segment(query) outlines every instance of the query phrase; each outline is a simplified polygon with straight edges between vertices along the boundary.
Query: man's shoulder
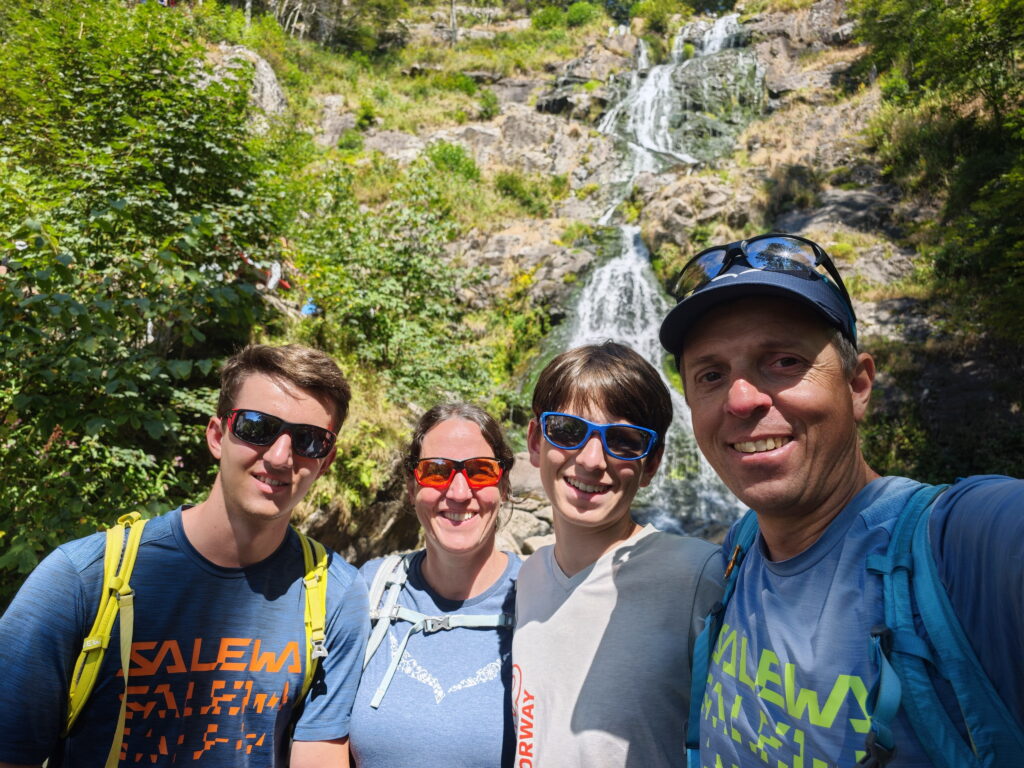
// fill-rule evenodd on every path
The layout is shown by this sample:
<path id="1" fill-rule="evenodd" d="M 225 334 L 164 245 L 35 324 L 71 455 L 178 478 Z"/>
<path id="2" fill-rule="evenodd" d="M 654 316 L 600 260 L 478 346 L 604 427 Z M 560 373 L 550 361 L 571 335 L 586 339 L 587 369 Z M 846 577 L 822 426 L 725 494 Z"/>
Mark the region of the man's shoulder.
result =
<path id="1" fill-rule="evenodd" d="M 1019 542 L 1024 534 L 1024 480 L 996 475 L 978 475 L 957 480 L 936 501 L 930 522 L 932 539 L 937 555 L 940 551 L 947 556 L 959 548 L 997 548 L 1006 542 Z"/>

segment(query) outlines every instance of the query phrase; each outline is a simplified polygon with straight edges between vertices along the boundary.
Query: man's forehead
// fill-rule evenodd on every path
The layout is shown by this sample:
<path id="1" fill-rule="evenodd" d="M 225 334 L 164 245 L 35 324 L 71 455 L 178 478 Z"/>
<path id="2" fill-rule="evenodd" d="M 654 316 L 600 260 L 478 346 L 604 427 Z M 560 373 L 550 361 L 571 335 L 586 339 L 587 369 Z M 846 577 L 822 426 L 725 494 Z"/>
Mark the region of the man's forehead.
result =
<path id="1" fill-rule="evenodd" d="M 770 348 L 804 342 L 815 346 L 828 339 L 831 327 L 818 314 L 800 303 L 775 297 L 747 297 L 714 307 L 699 318 L 685 338 L 681 356 L 688 363 L 712 356 L 727 354 L 743 346 Z"/>

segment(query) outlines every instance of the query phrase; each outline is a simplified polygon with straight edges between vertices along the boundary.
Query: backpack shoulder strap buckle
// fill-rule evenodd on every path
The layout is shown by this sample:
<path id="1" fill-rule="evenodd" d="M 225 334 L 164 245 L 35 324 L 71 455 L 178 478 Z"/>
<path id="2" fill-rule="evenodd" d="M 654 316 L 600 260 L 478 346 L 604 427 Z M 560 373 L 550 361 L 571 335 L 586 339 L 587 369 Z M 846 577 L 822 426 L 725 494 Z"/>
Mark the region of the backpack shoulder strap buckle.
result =
<path id="1" fill-rule="evenodd" d="M 440 617 L 424 617 L 424 624 L 423 633 L 428 634 L 443 630 L 447 630 L 451 629 L 450 616 L 446 616 Z"/>

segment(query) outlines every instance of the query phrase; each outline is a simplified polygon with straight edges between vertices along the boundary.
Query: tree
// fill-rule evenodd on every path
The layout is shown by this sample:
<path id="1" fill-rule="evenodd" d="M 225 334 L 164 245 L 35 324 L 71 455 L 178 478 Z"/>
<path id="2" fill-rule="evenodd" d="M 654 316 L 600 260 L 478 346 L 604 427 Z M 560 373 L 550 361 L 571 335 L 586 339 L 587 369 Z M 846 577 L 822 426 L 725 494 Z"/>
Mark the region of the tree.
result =
<path id="1" fill-rule="evenodd" d="M 205 485 L 209 464 L 202 442 L 202 427 L 212 405 L 215 361 L 244 341 L 263 308 L 250 280 L 235 277 L 240 252 L 257 262 L 274 254 L 272 209 L 260 185 L 262 166 L 247 134 L 247 81 L 214 78 L 186 14 L 154 4 L 131 6 L 99 0 L 75 2 L 13 0 L 5 4 L 0 59 L 0 251 L 5 266 L 0 283 L 0 477 L 0 538 L 2 542 L 0 600 L 12 585 L 13 574 L 29 571 L 43 552 L 135 508 L 164 509 L 170 498 L 187 499 Z"/>

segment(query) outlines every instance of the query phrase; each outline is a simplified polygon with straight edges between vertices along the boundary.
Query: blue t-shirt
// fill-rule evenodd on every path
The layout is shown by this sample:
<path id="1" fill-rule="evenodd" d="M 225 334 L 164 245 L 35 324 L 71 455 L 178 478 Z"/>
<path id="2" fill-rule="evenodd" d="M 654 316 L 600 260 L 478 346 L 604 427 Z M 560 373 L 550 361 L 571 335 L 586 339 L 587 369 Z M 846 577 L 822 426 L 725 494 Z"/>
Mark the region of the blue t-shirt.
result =
<path id="1" fill-rule="evenodd" d="M 286 766 L 293 721 L 295 739 L 317 741 L 346 737 L 367 633 L 367 587 L 354 568 L 332 552 L 329 566 L 325 658 L 303 709 L 298 707 L 305 665 L 303 562 L 298 536 L 290 529 L 280 548 L 266 560 L 245 568 L 222 568 L 204 559 L 186 539 L 179 509 L 147 522 L 130 585 L 135 589 L 135 614 L 122 764 L 196 763 L 213 766 Z M 115 625 L 97 683 L 67 740 L 62 741 L 69 678 L 85 637 L 95 617 L 101 591 L 105 534 L 101 533 L 61 545 L 33 571 L 0 621 L 0 665 L 4 679 L 0 692 L 0 761 L 35 764 L 52 754 L 50 765 L 93 768 L 104 764 L 113 739 L 124 686 L 119 651 L 119 621 Z"/>
<path id="2" fill-rule="evenodd" d="M 352 715 L 350 744 L 358 768 L 418 768 L 425 765 L 442 765 L 448 768 L 495 768 L 513 765 L 515 737 L 509 692 L 511 677 L 511 628 L 456 628 L 425 635 L 419 632 L 411 636 L 400 664 L 378 709 L 369 704 L 409 623 L 400 621 L 394 623 L 363 673 Z M 485 593 L 464 601 L 447 600 L 433 591 L 421 575 L 422 552 L 415 554 L 398 603 L 428 616 L 514 613 L 515 583 L 521 560 L 507 552 L 508 564 L 502 576 Z M 376 559 L 360 568 L 367 583 L 371 584 L 382 560 Z"/>
<path id="3" fill-rule="evenodd" d="M 712 660 L 701 720 L 701 764 L 707 768 L 758 765 L 824 767 L 854 765 L 862 756 L 870 722 L 865 705 L 878 672 L 869 653 L 870 629 L 884 622 L 881 577 L 866 571 L 867 556 L 886 551 L 895 519 L 919 484 L 905 478 L 885 477 L 868 484 L 833 521 L 819 540 L 794 558 L 773 563 L 765 557 L 760 535 L 741 565 L 735 593 L 729 603 Z M 1023 724 L 1024 658 L 1020 640 L 1024 632 L 1024 481 L 990 475 L 961 481 L 939 498 L 931 514 L 930 529 L 938 568 L 970 641 L 997 691 Z M 902 710 L 893 727 L 897 751 L 888 768 L 924 768 L 931 765 Z M 722 550 L 731 553 L 731 533 Z"/>

